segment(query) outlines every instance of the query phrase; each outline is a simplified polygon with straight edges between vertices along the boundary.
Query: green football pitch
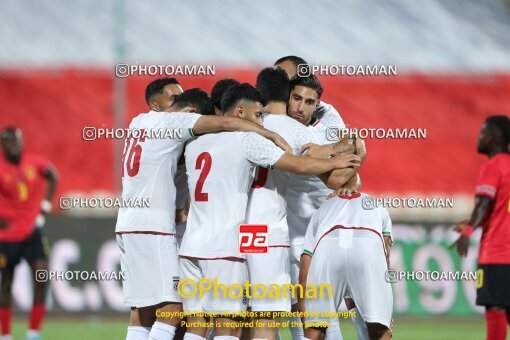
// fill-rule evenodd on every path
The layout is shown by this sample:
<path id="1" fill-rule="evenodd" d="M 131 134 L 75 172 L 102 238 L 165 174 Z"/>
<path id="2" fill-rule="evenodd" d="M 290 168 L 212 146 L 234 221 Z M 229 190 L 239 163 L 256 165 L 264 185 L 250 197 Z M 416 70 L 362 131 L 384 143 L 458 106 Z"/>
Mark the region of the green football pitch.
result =
<path id="1" fill-rule="evenodd" d="M 473 340 L 485 339 L 485 329 L 483 316 L 475 318 L 410 318 L 398 317 L 394 319 L 393 339 L 412 340 L 450 340 L 454 339 Z M 126 327 L 127 320 L 107 318 L 89 317 L 78 318 L 54 317 L 49 317 L 45 322 L 42 332 L 42 336 L 44 340 L 103 340 L 125 339 Z M 25 319 L 16 318 L 13 327 L 14 340 L 24 339 L 27 323 Z M 350 320 L 341 320 L 341 327 L 343 336 L 345 340 L 356 339 L 354 327 Z M 283 340 L 291 339 L 288 329 L 282 329 L 281 334 Z"/>

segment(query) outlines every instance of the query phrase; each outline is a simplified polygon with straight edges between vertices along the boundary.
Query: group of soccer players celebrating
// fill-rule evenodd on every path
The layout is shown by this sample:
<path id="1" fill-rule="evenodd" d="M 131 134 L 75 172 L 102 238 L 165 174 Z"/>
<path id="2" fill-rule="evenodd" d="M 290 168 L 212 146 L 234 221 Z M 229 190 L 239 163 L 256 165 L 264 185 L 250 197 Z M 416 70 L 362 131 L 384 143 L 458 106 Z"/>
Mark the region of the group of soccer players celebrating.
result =
<path id="1" fill-rule="evenodd" d="M 327 137 L 328 128 L 346 128 L 339 114 L 331 105 L 320 101 L 323 89 L 317 77 L 296 75 L 298 65 L 307 63 L 299 57 L 290 56 L 279 59 L 273 66 L 260 70 L 254 86 L 231 79 L 218 80 L 210 95 L 198 88 L 183 90 L 175 78 L 156 79 L 147 86 L 145 97 L 150 110 L 135 117 L 130 124 L 131 129 L 179 129 L 184 132 L 176 139 L 127 138 L 122 165 L 123 198 L 141 197 L 152 199 L 150 208 L 120 208 L 116 228 L 117 242 L 121 252 L 121 268 L 127 274 L 123 286 L 125 304 L 131 307 L 131 319 L 126 339 L 171 339 L 182 336 L 186 339 L 278 339 L 279 335 L 272 312 L 302 312 L 313 310 L 315 316 L 293 313 L 292 339 L 342 339 L 337 317 L 333 316 L 344 299 L 351 312 L 360 339 L 389 339 L 391 335 L 392 294 L 390 285 L 385 280 L 391 235 L 391 221 L 385 209 L 363 210 L 361 202 L 366 195 L 359 192 L 360 180 L 357 172 L 367 154 L 363 142 L 353 137 L 331 142 Z M 311 299 L 282 293 L 278 298 L 214 295 L 212 291 L 202 294 L 181 294 L 179 283 L 184 279 L 198 281 L 205 278 L 226 286 L 262 285 L 329 284 L 333 294 Z M 268 226 L 267 252 L 243 254 L 239 248 L 239 226 L 243 224 Z M 233 327 L 240 313 L 248 309 L 257 313 L 257 328 Z M 181 326 L 181 310 L 187 315 L 187 328 L 183 336 Z"/>
<path id="2" fill-rule="evenodd" d="M 332 106 L 320 101 L 323 89 L 315 75 L 298 76 L 297 65 L 307 63 L 299 57 L 287 56 L 259 72 L 254 86 L 231 79 L 219 79 L 209 95 L 198 87 L 184 91 L 175 78 L 156 79 L 147 86 L 145 96 L 149 110 L 131 120 L 130 129 L 172 129 L 181 131 L 172 138 L 129 137 L 125 142 L 122 169 L 123 198 L 150 198 L 150 207 L 122 207 L 118 213 L 116 233 L 125 279 L 123 289 L 125 304 L 132 308 L 126 340 L 161 339 L 279 339 L 277 319 L 268 316 L 292 312 L 292 339 L 342 339 L 336 312 L 344 301 L 356 327 L 358 339 L 391 339 L 393 297 L 390 284 L 385 280 L 392 240 L 392 221 L 384 208 L 364 209 L 362 202 L 367 196 L 359 191 L 360 179 L 357 173 L 366 155 L 364 142 L 353 137 L 331 142 L 327 137 L 329 128 L 346 128 L 339 114 Z M 477 227 L 483 230 L 478 262 L 477 304 L 486 307 L 487 339 L 505 340 L 510 314 L 510 119 L 503 115 L 488 117 L 480 133 L 477 150 L 490 158 L 481 168 L 476 189 L 475 207 L 470 219 L 455 227 L 461 236 L 452 245 L 462 257 L 467 255 L 470 236 Z M 57 172 L 45 158 L 22 153 L 23 139 L 20 129 L 6 126 L 0 133 L 3 156 L 0 160 L 0 318 L 3 339 L 11 339 L 11 290 L 15 266 L 24 258 L 34 271 L 47 269 L 47 245 L 39 228 L 49 212 L 57 181 Z M 224 286 L 263 286 L 299 284 L 303 287 L 329 285 L 332 294 L 309 298 L 287 294 L 257 298 L 264 294 L 219 295 L 210 290 L 198 295 L 179 285 L 185 279 L 199 283 L 203 278 Z M 240 252 L 240 225 L 267 225 L 267 252 L 246 254 Z M 27 339 L 40 339 L 39 331 L 45 314 L 46 283 L 36 281 Z M 256 313 L 257 327 L 233 327 L 246 309 Z M 187 327 L 182 327 L 182 312 L 186 313 Z"/>

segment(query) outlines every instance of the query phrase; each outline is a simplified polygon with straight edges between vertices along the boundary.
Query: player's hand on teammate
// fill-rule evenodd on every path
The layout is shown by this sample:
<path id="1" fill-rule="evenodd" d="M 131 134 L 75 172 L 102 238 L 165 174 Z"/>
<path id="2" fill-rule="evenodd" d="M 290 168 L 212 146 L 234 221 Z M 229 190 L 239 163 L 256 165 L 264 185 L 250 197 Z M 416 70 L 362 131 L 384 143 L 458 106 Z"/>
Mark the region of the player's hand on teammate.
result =
<path id="1" fill-rule="evenodd" d="M 352 154 L 341 154 L 331 158 L 335 163 L 335 168 L 339 169 L 342 168 L 359 168 L 361 164 L 361 159 L 359 156 Z"/>
<path id="2" fill-rule="evenodd" d="M 344 186 L 336 190 L 335 190 L 325 197 L 327 198 L 325 199 L 329 199 L 336 196 L 350 196 L 355 193 L 359 191 L 358 190 L 357 182 L 348 181 Z"/>
<path id="3" fill-rule="evenodd" d="M 301 148 L 300 152 L 304 155 L 317 158 L 327 158 L 331 156 L 334 156 L 334 150 L 332 144 L 320 145 L 312 143 L 308 143 L 304 145 Z"/>
<path id="4" fill-rule="evenodd" d="M 357 189 L 352 187 L 342 187 L 342 188 L 332 191 L 330 194 L 326 196 L 326 199 L 331 199 L 332 197 L 339 196 L 351 196 L 352 194 L 357 192 Z"/>

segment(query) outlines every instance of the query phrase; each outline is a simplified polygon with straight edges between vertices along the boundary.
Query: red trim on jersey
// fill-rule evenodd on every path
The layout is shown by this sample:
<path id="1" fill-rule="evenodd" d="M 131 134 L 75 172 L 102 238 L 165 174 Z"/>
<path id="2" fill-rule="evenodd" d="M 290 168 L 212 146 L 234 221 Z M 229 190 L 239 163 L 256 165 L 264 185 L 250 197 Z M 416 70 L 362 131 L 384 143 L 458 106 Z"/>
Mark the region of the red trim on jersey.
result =
<path id="1" fill-rule="evenodd" d="M 362 227 L 347 227 L 340 225 L 336 225 L 333 227 L 321 236 L 316 245 L 313 251 L 314 254 L 319 243 L 322 239 L 325 236 L 334 230 L 338 229 L 342 229 L 357 230 L 355 229 L 362 230 L 366 230 L 371 231 L 378 235 L 380 238 L 382 243 L 385 256 L 387 256 L 387 254 L 384 241 L 381 235 L 375 230 L 370 228 Z"/>
<path id="2" fill-rule="evenodd" d="M 240 262 L 245 262 L 245 259 L 232 256 L 233 257 L 225 257 L 207 258 L 202 258 L 198 257 L 188 256 L 179 255 L 179 257 L 196 260 L 228 260 Z"/>
<path id="3" fill-rule="evenodd" d="M 126 234 L 148 234 L 155 235 L 172 236 L 176 234 L 171 233 L 158 232 L 154 231 L 129 231 L 127 232 L 116 232 L 114 233 L 119 235 Z"/>
<path id="4" fill-rule="evenodd" d="M 338 195 L 336 196 L 342 199 L 350 200 L 353 199 L 358 198 L 362 195 L 361 194 L 360 192 L 354 192 L 356 193 L 352 193 L 349 197 L 349 195 Z"/>
<path id="5" fill-rule="evenodd" d="M 476 187 L 475 191 L 475 195 L 481 195 L 489 197 L 492 199 L 494 199 L 496 195 L 497 191 L 498 190 L 494 187 L 490 185 L 480 185 Z"/>
<path id="6" fill-rule="evenodd" d="M 319 119 L 312 125 L 313 127 L 317 126 L 320 121 L 320 119 Z"/>

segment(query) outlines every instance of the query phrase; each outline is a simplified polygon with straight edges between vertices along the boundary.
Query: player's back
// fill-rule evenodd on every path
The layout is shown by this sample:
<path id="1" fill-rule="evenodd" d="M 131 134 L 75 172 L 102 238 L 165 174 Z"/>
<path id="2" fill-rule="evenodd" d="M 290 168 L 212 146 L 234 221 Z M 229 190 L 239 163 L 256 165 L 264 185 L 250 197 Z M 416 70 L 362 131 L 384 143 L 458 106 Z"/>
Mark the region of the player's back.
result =
<path id="1" fill-rule="evenodd" d="M 185 155 L 189 189 L 191 202 L 186 229 L 179 254 L 183 256 L 205 258 L 241 257 L 238 251 L 238 225 L 244 223 L 248 198 L 248 192 L 253 179 L 255 166 L 246 159 L 241 142 L 243 132 L 223 132 L 219 133 L 204 135 L 192 141 L 186 146 Z"/>
<path id="2" fill-rule="evenodd" d="M 287 189 L 292 175 L 288 172 L 283 170 L 258 167 L 255 175 L 255 179 L 251 187 L 246 218 L 247 223 L 258 224 L 269 224 L 269 244 L 274 246 L 277 245 L 288 245 L 287 205 L 286 200 Z M 306 127 L 293 119 L 285 115 L 279 115 L 269 114 L 264 117 L 264 128 L 274 132 L 283 137 L 288 144 L 292 147 L 294 155 L 301 155 L 300 149 L 304 144 L 314 142 L 313 135 Z"/>
<path id="3" fill-rule="evenodd" d="M 148 199 L 150 207 L 123 207 L 119 209 L 116 232 L 145 231 L 175 234 L 175 199 L 176 191 L 174 181 L 178 160 L 183 150 L 185 141 L 192 136 L 188 130 L 201 115 L 181 112 L 161 112 L 151 111 L 134 117 L 130 125 L 131 130 L 156 130 L 175 129 L 174 138 L 150 138 L 135 134 L 131 137 L 126 139 L 122 167 L 122 184 L 123 190 L 122 195 L 123 199 Z"/>
<path id="4" fill-rule="evenodd" d="M 361 230 L 371 231 L 378 235 L 383 243 L 383 235 L 391 236 L 391 230 L 392 226 L 388 211 L 380 207 L 374 207 L 374 199 L 370 196 L 364 193 L 356 193 L 351 196 L 336 196 L 326 201 L 317 211 L 312 217 L 305 238 L 305 249 L 312 251 L 320 240 L 332 231 L 337 229 L 352 230 L 360 229 Z M 313 246 L 309 243 L 312 242 Z"/>

